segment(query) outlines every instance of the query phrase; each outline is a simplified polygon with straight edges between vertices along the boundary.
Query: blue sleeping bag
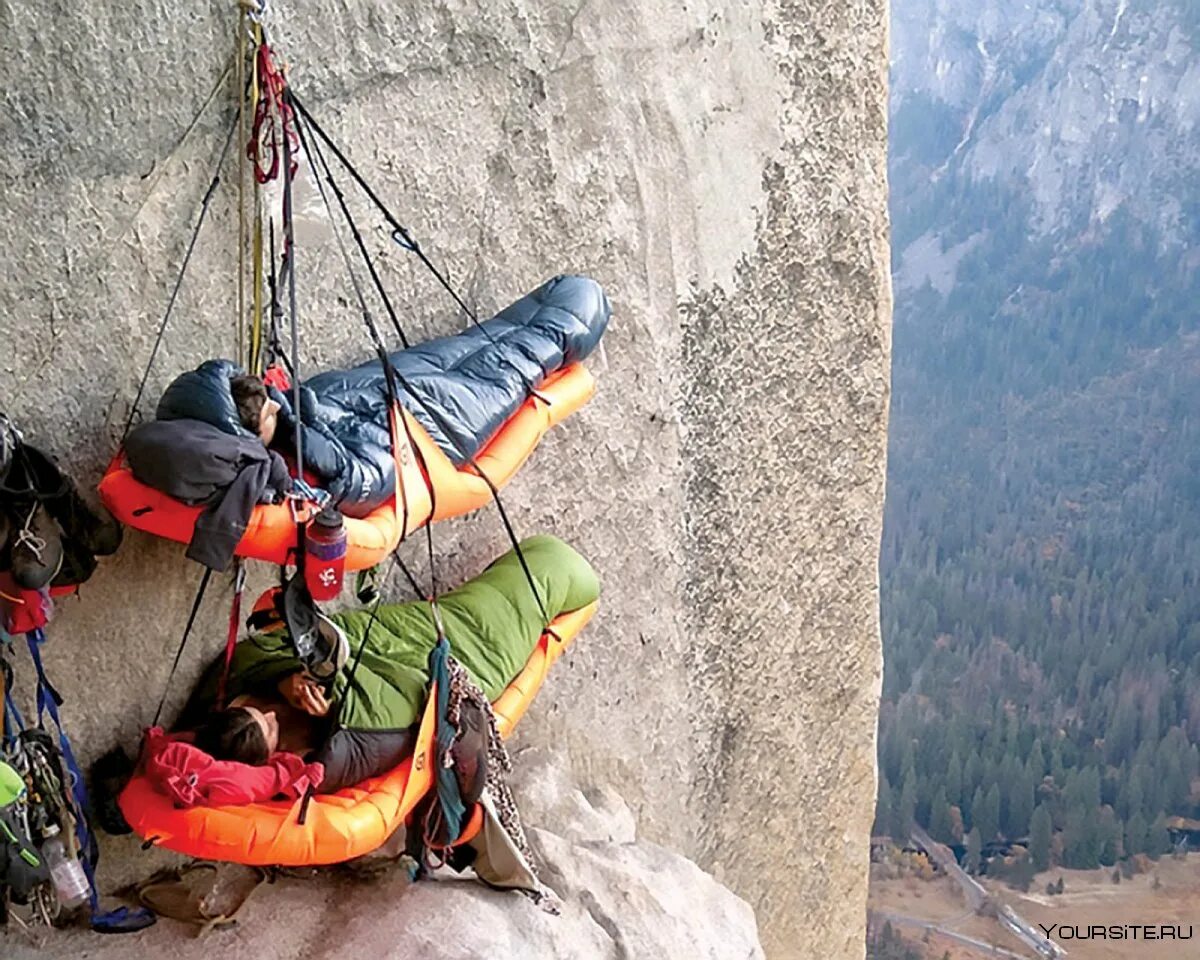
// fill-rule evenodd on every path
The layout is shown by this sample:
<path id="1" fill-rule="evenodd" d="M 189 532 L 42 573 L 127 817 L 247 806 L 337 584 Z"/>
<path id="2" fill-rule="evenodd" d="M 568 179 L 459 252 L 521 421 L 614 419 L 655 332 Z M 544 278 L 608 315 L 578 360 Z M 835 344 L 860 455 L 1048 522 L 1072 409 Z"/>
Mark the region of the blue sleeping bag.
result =
<path id="1" fill-rule="evenodd" d="M 612 310 L 600 285 L 586 277 L 565 275 L 554 278 L 478 326 L 391 354 L 389 359 L 409 390 L 397 384 L 401 402 L 456 466 L 466 465 L 551 373 L 588 357 L 605 331 Z M 347 516 L 363 517 L 392 497 L 394 490 L 394 464 L 390 438 L 385 375 L 378 358 L 347 370 L 322 372 L 302 382 L 299 396 L 305 465 Z M 239 421 L 227 381 L 242 370 L 230 360 L 212 360 L 176 379 L 165 391 L 157 409 L 157 419 L 202 419 L 233 435 L 250 435 Z M 292 396 L 271 390 L 281 407 L 274 447 L 294 455 L 294 420 Z"/>

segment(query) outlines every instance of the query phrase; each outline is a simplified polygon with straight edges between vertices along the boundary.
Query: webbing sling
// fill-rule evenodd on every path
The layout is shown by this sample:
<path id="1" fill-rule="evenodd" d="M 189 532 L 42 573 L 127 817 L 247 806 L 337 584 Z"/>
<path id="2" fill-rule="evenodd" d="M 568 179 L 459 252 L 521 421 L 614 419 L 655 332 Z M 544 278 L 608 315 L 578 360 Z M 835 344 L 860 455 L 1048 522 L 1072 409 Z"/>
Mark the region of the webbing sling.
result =
<path id="1" fill-rule="evenodd" d="M 289 85 L 284 92 L 285 99 L 295 108 L 302 149 L 309 153 L 309 143 L 321 164 L 361 254 L 368 264 L 370 274 L 402 341 L 407 343 L 387 293 L 371 260 L 360 232 L 315 138 L 306 138 L 304 132 L 306 124 L 325 143 L 382 212 L 390 224 L 408 238 L 411 247 L 480 328 L 493 344 L 494 340 L 438 270 L 420 250 L 408 231 L 398 223 L 333 142 L 296 98 Z M 335 231 L 363 313 L 365 323 L 374 343 L 389 386 L 393 378 L 442 431 L 464 460 L 487 485 L 507 533 L 543 618 L 543 626 L 547 626 L 550 620 L 535 581 L 497 488 L 476 460 L 455 440 L 447 422 L 407 381 L 392 365 L 341 242 Z M 409 441 L 428 480 L 428 473 L 406 420 L 403 420 Z M 313 163 L 309 158 L 320 193 L 332 221 L 333 212 Z M 527 382 L 526 389 L 531 395 L 540 396 Z M 430 524 L 426 524 L 427 537 L 431 539 Z M 428 483 L 431 500 L 434 494 L 432 484 Z"/>

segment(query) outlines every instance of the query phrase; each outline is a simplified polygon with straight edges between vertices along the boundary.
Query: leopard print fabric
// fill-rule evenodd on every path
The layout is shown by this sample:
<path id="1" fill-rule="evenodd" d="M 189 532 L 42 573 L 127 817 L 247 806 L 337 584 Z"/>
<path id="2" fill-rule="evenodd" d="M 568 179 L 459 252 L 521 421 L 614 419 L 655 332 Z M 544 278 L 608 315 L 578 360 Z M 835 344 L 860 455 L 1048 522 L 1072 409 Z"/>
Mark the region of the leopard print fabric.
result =
<path id="1" fill-rule="evenodd" d="M 516 802 L 506 776 L 512 772 L 512 761 L 500 735 L 492 706 L 484 693 L 471 679 L 465 669 L 452 657 L 448 657 L 448 668 L 450 680 L 447 717 L 452 725 L 458 726 L 462 707 L 465 702 L 473 703 L 488 720 L 488 775 L 487 786 L 503 828 L 525 860 L 532 874 L 541 886 L 534 857 L 528 843 Z M 522 891 L 549 912 L 558 913 L 557 898 L 543 887 L 537 891 Z"/>

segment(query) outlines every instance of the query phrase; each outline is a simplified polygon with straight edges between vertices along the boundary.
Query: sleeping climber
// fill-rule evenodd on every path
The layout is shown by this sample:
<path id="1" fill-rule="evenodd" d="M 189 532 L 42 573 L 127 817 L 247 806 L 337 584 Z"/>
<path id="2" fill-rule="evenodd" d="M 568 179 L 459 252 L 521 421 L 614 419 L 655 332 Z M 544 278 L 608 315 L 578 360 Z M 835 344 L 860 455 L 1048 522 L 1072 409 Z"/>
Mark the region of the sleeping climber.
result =
<path id="1" fill-rule="evenodd" d="M 419 601 L 379 606 L 372 622 L 371 610 L 360 609 L 332 615 L 323 624 L 344 639 L 338 661 L 341 666 L 328 689 L 306 675 L 269 595 L 256 605 L 255 632 L 235 648 L 226 691 L 228 709 L 214 710 L 225 659 L 223 654 L 206 671 L 176 726 L 195 730 L 194 744 L 215 758 L 260 766 L 279 750 L 322 763 L 325 774 L 319 792 L 332 792 L 391 770 L 413 752 L 429 679 L 426 665 L 437 638 L 429 603 Z M 508 552 L 472 580 L 439 598 L 438 605 L 452 653 L 491 701 L 495 700 L 524 667 L 546 626 L 515 551 Z M 599 596 L 598 577 L 585 559 L 562 540 L 544 535 L 527 538 L 520 547 L 550 618 L 591 605 Z M 356 670 L 351 667 L 370 625 L 370 634 Z"/>
<path id="2" fill-rule="evenodd" d="M 293 487 L 284 458 L 296 459 L 295 438 L 299 431 L 306 475 L 346 517 L 363 518 L 395 497 L 395 455 L 392 446 L 387 380 L 380 360 L 374 359 L 349 369 L 324 371 L 302 381 L 298 391 L 267 385 L 230 360 L 209 360 L 171 382 L 159 402 L 155 420 L 135 428 L 126 439 L 125 452 L 135 480 L 183 502 L 207 508 L 198 520 L 186 555 L 217 571 L 227 569 L 257 503 L 278 503 Z M 398 399 L 458 469 L 468 463 L 551 374 L 588 356 L 602 338 L 610 316 L 609 303 L 598 283 L 584 276 L 558 275 L 479 326 L 390 354 L 389 362 L 404 382 Z"/>

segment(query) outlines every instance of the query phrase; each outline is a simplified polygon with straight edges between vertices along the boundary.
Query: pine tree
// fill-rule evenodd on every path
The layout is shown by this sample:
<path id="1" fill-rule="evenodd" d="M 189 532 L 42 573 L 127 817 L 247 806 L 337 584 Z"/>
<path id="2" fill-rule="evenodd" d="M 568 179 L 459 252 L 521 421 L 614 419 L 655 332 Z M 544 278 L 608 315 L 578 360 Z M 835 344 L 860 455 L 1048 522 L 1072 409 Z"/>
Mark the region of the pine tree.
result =
<path id="1" fill-rule="evenodd" d="M 1030 856 L 1037 871 L 1041 872 L 1049 869 L 1051 862 L 1050 850 L 1053 831 L 1051 817 L 1045 804 L 1040 804 L 1036 809 L 1033 815 L 1030 830 Z"/>
<path id="2" fill-rule="evenodd" d="M 978 874 L 981 862 L 982 843 L 977 829 L 973 828 L 966 836 L 966 851 L 964 861 L 964 868 L 966 872 L 972 875 Z"/>
<path id="3" fill-rule="evenodd" d="M 1165 821 L 1166 818 L 1160 815 L 1150 829 L 1147 841 L 1147 853 L 1155 859 L 1171 853 L 1173 846 Z"/>
<path id="4" fill-rule="evenodd" d="M 929 831 L 932 837 L 939 842 L 947 844 L 953 842 L 949 813 L 949 808 L 944 789 L 939 787 L 931 803 L 931 807 Z"/>
<path id="5" fill-rule="evenodd" d="M 1147 821 L 1139 810 L 1133 814 L 1125 824 L 1124 851 L 1127 857 L 1147 852 L 1148 828 Z"/>
<path id="6" fill-rule="evenodd" d="M 1008 820 L 1004 827 L 1006 835 L 1013 838 L 1026 836 L 1030 828 L 1030 822 L 1035 806 L 1033 782 L 1027 778 L 1023 769 L 1018 765 L 1014 771 L 1013 780 L 1009 785 Z"/>
<path id="7" fill-rule="evenodd" d="M 887 834 L 894 819 L 892 792 L 889 784 L 886 775 L 881 773 L 879 783 L 879 787 L 874 824 L 872 830 L 872 836 L 882 836 Z"/>
<path id="8" fill-rule="evenodd" d="M 892 823 L 891 834 L 894 840 L 901 842 L 906 841 L 911 833 L 911 827 L 915 816 L 916 804 L 916 798 L 915 775 L 910 775 L 905 778 L 898 801 L 894 807 L 894 818 Z"/>
<path id="9" fill-rule="evenodd" d="M 948 804 L 959 805 L 962 799 L 962 780 L 963 768 L 962 761 L 956 747 L 948 762 L 945 783 L 945 793 Z"/>
<path id="10" fill-rule="evenodd" d="M 964 764 L 961 791 L 961 796 L 964 801 L 971 801 L 980 785 L 981 775 L 980 759 L 977 752 L 972 751 L 968 756 Z M 970 817 L 971 809 L 963 811 Z"/>
<path id="11" fill-rule="evenodd" d="M 1053 750 L 1051 759 L 1050 770 L 1055 783 L 1061 788 L 1065 785 L 1066 777 L 1064 764 L 1061 750 L 1057 744 Z"/>
<path id="12" fill-rule="evenodd" d="M 1096 827 L 1094 809 L 1080 804 L 1068 809 L 1064 834 L 1064 860 L 1066 865 L 1075 869 L 1093 869 L 1099 866 L 1100 845 L 1098 831 Z"/>
<path id="13" fill-rule="evenodd" d="M 982 786 L 977 786 L 971 800 L 969 811 L 969 818 L 973 829 L 977 829 L 979 822 L 979 817 L 986 814 L 985 805 L 985 794 Z"/>
<path id="14" fill-rule="evenodd" d="M 1112 866 L 1116 864 L 1121 854 L 1122 836 L 1121 826 L 1115 815 L 1112 807 L 1106 805 L 1101 808 L 1096 828 L 1099 851 L 1098 856 L 1099 863 L 1104 866 Z"/>
<path id="15" fill-rule="evenodd" d="M 1140 777 L 1133 775 L 1132 771 L 1123 769 L 1121 778 L 1121 788 L 1118 812 L 1124 819 L 1128 820 L 1138 813 L 1142 813 L 1144 801 Z"/>
<path id="16" fill-rule="evenodd" d="M 974 825 L 979 831 L 981 838 L 985 843 L 995 839 L 999 832 L 1000 795 L 999 786 L 994 782 L 983 796 L 981 805 L 974 820 Z"/>
<path id="17" fill-rule="evenodd" d="M 1035 784 L 1041 781 L 1046 771 L 1046 766 L 1040 738 L 1034 740 L 1029 756 L 1026 762 L 1026 774 L 1029 780 Z"/>
<path id="18" fill-rule="evenodd" d="M 1108 725 L 1105 737 L 1105 750 L 1109 763 L 1115 766 L 1120 764 L 1131 757 L 1138 741 L 1138 712 L 1136 704 L 1131 700 L 1124 700 L 1117 708 Z"/>

